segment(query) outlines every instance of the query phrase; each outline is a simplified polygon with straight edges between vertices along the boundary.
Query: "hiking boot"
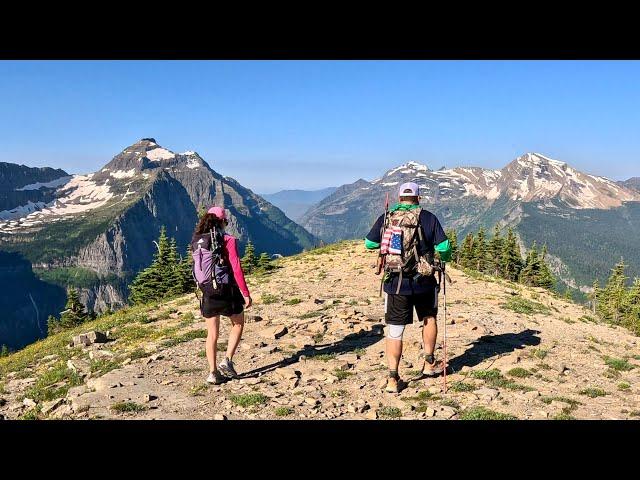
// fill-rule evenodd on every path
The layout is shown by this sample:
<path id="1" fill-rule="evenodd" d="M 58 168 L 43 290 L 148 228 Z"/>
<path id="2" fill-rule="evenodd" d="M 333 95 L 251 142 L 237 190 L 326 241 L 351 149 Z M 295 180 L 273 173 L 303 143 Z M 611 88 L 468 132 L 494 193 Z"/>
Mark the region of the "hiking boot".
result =
<path id="1" fill-rule="evenodd" d="M 395 378 L 388 378 L 387 383 L 387 385 L 385 389 L 385 392 L 390 393 L 399 393 L 400 390 L 399 385 L 400 380 Z"/>
<path id="2" fill-rule="evenodd" d="M 224 378 L 218 370 L 214 371 L 216 372 L 211 372 L 208 377 L 207 376 L 206 382 L 210 384 L 217 385 L 224 383 L 226 379 Z"/>
<path id="3" fill-rule="evenodd" d="M 221 362 L 218 366 L 219 370 L 221 371 L 223 375 L 229 378 L 236 378 L 238 375 L 236 371 L 235 370 L 233 363 L 229 358 L 225 357 L 224 361 Z"/>
<path id="4" fill-rule="evenodd" d="M 425 361 L 422 374 L 425 376 L 435 376 L 439 375 L 443 373 L 445 368 L 443 361 L 437 361 L 434 359 L 433 363 L 428 363 L 428 361 Z"/>

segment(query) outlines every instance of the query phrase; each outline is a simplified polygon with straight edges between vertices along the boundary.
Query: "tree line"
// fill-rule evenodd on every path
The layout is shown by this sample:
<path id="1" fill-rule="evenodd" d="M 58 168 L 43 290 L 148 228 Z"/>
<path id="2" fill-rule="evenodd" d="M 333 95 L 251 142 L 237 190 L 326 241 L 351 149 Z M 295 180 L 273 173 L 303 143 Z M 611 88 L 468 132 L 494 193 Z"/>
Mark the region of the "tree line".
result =
<path id="1" fill-rule="evenodd" d="M 503 236 L 500 227 L 496 224 L 491 239 L 487 238 L 486 230 L 482 226 L 477 233 L 469 233 L 460 245 L 456 230 L 447 230 L 447 236 L 450 241 L 452 249 L 452 262 L 463 269 L 471 270 L 530 286 L 554 290 L 556 281 L 546 260 L 548 253 L 546 244 L 540 252 L 536 243 L 532 245 L 525 258 L 522 257 L 516 236 L 512 228 L 508 228 L 507 235 Z"/>

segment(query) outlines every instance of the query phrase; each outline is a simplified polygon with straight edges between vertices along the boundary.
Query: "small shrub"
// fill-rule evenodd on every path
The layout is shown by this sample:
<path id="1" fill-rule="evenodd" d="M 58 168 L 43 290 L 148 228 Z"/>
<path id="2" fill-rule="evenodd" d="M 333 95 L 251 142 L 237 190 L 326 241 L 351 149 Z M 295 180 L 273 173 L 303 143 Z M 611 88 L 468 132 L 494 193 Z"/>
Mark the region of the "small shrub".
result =
<path id="1" fill-rule="evenodd" d="M 457 392 L 469 392 L 474 390 L 477 388 L 473 385 L 469 384 L 459 381 L 452 384 L 451 389 L 452 391 Z"/>
<path id="2" fill-rule="evenodd" d="M 581 395 L 585 395 L 591 398 L 606 396 L 607 394 L 604 390 L 600 388 L 591 387 L 582 390 L 579 392 Z"/>
<path id="3" fill-rule="evenodd" d="M 261 303 L 265 304 L 266 305 L 275 303 L 278 301 L 278 297 L 274 295 L 270 294 L 262 294 L 261 297 Z"/>
<path id="4" fill-rule="evenodd" d="M 377 413 L 379 417 L 384 418 L 398 418 L 402 416 L 402 413 L 400 409 L 396 407 L 390 407 L 386 406 L 377 410 Z"/>
<path id="5" fill-rule="evenodd" d="M 293 408 L 286 406 L 282 406 L 277 408 L 276 407 L 275 414 L 277 416 L 282 417 L 290 415 L 294 412 Z"/>
<path id="6" fill-rule="evenodd" d="M 518 378 L 525 378 L 529 377 L 533 374 L 532 373 L 525 369 L 520 367 L 516 367 L 508 371 L 507 374 L 510 376 Z"/>
<path id="7" fill-rule="evenodd" d="M 284 305 L 295 305 L 300 303 L 303 301 L 299 298 L 293 298 L 283 301 Z"/>
<path id="8" fill-rule="evenodd" d="M 148 410 L 146 407 L 135 402 L 127 401 L 129 402 L 119 402 L 112 405 L 111 408 L 114 411 L 119 413 L 140 412 Z"/>
<path id="9" fill-rule="evenodd" d="M 510 297 L 505 304 L 500 305 L 502 308 L 526 315 L 545 314 L 550 313 L 550 309 L 546 306 L 540 303 L 520 297 Z"/>
<path id="10" fill-rule="evenodd" d="M 250 406 L 264 404 L 268 401 L 268 397 L 260 393 L 250 393 L 252 394 L 231 395 L 230 399 L 233 404 L 246 408 Z"/>
<path id="11" fill-rule="evenodd" d="M 354 373 L 352 372 L 337 369 L 333 371 L 333 375 L 337 377 L 339 381 L 340 381 L 344 380 L 350 376 L 354 375 Z"/>
<path id="12" fill-rule="evenodd" d="M 618 390 L 622 391 L 626 391 L 630 390 L 631 386 L 629 383 L 625 382 L 622 382 L 618 384 Z"/>
<path id="13" fill-rule="evenodd" d="M 631 370 L 636 367 L 630 364 L 626 359 L 618 359 L 610 357 L 604 357 L 606 365 L 613 369 L 617 371 L 627 371 Z"/>
<path id="14" fill-rule="evenodd" d="M 484 407 L 472 407 L 465 410 L 458 416 L 462 420 L 517 420 L 517 417 L 508 414 L 504 414 L 499 412 L 493 411 Z"/>

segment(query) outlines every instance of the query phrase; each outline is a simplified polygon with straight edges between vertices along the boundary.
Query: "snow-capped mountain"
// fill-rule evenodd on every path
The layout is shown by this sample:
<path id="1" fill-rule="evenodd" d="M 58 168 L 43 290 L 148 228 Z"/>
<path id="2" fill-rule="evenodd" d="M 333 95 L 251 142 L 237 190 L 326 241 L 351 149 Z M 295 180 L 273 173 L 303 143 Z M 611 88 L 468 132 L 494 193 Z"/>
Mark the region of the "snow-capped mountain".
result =
<path id="1" fill-rule="evenodd" d="M 563 221 L 556 229 L 572 224 L 578 230 L 574 236 L 583 234 L 582 230 L 597 217 L 598 221 L 589 228 L 594 242 L 600 232 L 603 237 L 598 249 L 604 248 L 613 241 L 606 237 L 612 227 L 609 223 L 640 231 L 640 223 L 629 223 L 628 217 L 635 215 L 635 207 L 640 200 L 640 191 L 631 189 L 629 184 L 620 184 L 605 178 L 580 172 L 567 164 L 538 153 L 527 153 L 517 158 L 499 170 L 472 167 L 432 170 L 426 165 L 416 162 L 409 162 L 389 170 L 381 177 L 371 181 L 362 180 L 339 188 L 331 195 L 310 208 L 301 219 L 301 224 L 312 233 L 326 241 L 365 237 L 376 217 L 383 212 L 385 195 L 389 193 L 391 204 L 397 200 L 398 189 L 403 182 L 415 182 L 421 187 L 422 205 L 437 215 L 445 227 L 454 228 L 462 234 L 480 227 L 492 228 L 496 223 L 517 226 L 523 242 L 527 245 L 537 238 L 543 244 L 547 220 L 553 216 Z M 594 261 L 584 257 L 565 270 L 575 272 L 582 270 L 586 279 L 587 264 Z M 627 258 L 634 246 L 612 250 L 611 254 Z M 560 247 L 549 242 L 551 251 Z M 623 215 L 627 220 L 615 220 Z M 570 252 L 567 256 L 573 257 L 575 252 Z M 581 222 L 572 222 L 579 217 Z"/>
<path id="2" fill-rule="evenodd" d="M 19 254 L 30 262 L 38 276 L 54 280 L 61 285 L 71 283 L 82 287 L 82 301 L 97 312 L 123 305 L 126 298 L 126 287 L 135 273 L 150 263 L 154 252 L 153 240 L 157 238 L 161 226 L 165 226 L 169 236 L 175 237 L 183 255 L 197 220 L 197 208 L 214 204 L 226 207 L 229 219 L 228 231 L 239 238 L 241 250 L 250 237 L 258 252 L 292 254 L 315 245 L 316 239 L 303 228 L 286 217 L 283 212 L 230 177 L 224 177 L 215 171 L 194 151 L 175 153 L 159 145 L 151 138 L 145 138 L 124 149 L 99 171 L 83 175 L 62 175 L 21 184 L 13 190 L 35 191 L 39 188 L 50 190 L 50 198 L 15 205 L 0 212 L 0 250 Z M 32 310 L 42 324 L 50 312 Z"/>

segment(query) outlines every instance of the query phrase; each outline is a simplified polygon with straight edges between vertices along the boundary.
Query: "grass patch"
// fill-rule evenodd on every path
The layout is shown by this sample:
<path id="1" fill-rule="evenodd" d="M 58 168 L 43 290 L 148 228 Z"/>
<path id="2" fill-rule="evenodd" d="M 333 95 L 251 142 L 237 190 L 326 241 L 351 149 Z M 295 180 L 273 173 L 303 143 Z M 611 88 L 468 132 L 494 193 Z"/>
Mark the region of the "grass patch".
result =
<path id="1" fill-rule="evenodd" d="M 147 357 L 151 355 L 152 354 L 147 352 L 142 348 L 136 348 L 136 349 L 129 353 L 128 356 L 132 360 L 134 360 Z"/>
<path id="2" fill-rule="evenodd" d="M 540 303 L 520 297 L 509 297 L 506 303 L 500 306 L 504 309 L 514 311 L 514 312 L 526 315 L 545 314 L 549 314 L 551 309 Z"/>
<path id="3" fill-rule="evenodd" d="M 332 373 L 333 375 L 337 377 L 339 381 L 345 380 L 347 378 L 355 374 L 353 372 L 336 369 Z"/>
<path id="4" fill-rule="evenodd" d="M 585 389 L 584 389 L 579 392 L 582 396 L 583 395 L 587 396 L 591 398 L 595 398 L 605 396 L 608 394 L 602 389 L 600 388 L 590 387 Z"/>
<path id="5" fill-rule="evenodd" d="M 399 418 L 403 415 L 400 409 L 396 407 L 392 407 L 386 406 L 377 410 L 377 413 L 379 417 L 384 418 Z"/>
<path id="6" fill-rule="evenodd" d="M 450 387 L 452 391 L 457 392 L 468 392 L 473 391 L 477 388 L 473 385 L 469 384 L 459 381 L 454 383 Z"/>
<path id="7" fill-rule="evenodd" d="M 323 340 L 324 336 L 324 334 L 322 333 L 317 333 L 312 336 L 312 338 L 315 343 L 319 343 Z M 296 348 L 295 345 L 294 348 Z"/>
<path id="8" fill-rule="evenodd" d="M 203 383 L 195 386 L 190 389 L 190 395 L 195 396 L 203 396 L 205 391 L 209 388 L 207 383 Z"/>
<path id="9" fill-rule="evenodd" d="M 300 303 L 303 301 L 299 298 L 293 298 L 286 300 L 282 303 L 285 305 L 295 305 Z"/>
<path id="10" fill-rule="evenodd" d="M 512 415 L 505 414 L 488 409 L 484 407 L 479 406 L 477 407 L 472 407 L 463 411 L 459 416 L 460 420 L 517 420 L 518 418 Z"/>
<path id="11" fill-rule="evenodd" d="M 277 296 L 270 294 L 262 294 L 261 297 L 261 303 L 266 305 L 271 304 L 278 302 L 279 298 Z"/>
<path id="12" fill-rule="evenodd" d="M 279 417 L 284 417 L 293 414 L 294 412 L 293 408 L 286 406 L 282 406 L 275 409 L 275 415 Z"/>
<path id="13" fill-rule="evenodd" d="M 65 364 L 60 363 L 51 370 L 47 371 L 37 379 L 35 384 L 25 392 L 23 398 L 30 398 L 38 403 L 64 397 L 71 387 L 81 385 L 83 382 L 79 374 L 67 368 Z"/>
<path id="14" fill-rule="evenodd" d="M 517 367 L 512 369 L 507 372 L 507 375 L 518 378 L 525 378 L 529 377 L 533 374 L 532 373 L 525 369 L 520 367 Z"/>
<path id="15" fill-rule="evenodd" d="M 299 319 L 305 319 L 317 317 L 322 315 L 323 314 L 323 310 L 315 310 L 317 311 L 312 311 L 306 312 L 302 314 L 297 317 Z"/>
<path id="16" fill-rule="evenodd" d="M 121 365 L 117 361 L 110 359 L 109 360 L 105 359 L 101 359 L 99 360 L 92 360 L 90 366 L 92 374 L 96 374 L 100 376 L 105 374 L 119 367 Z"/>
<path id="17" fill-rule="evenodd" d="M 558 414 L 553 417 L 553 420 L 575 420 L 575 417 L 571 416 L 570 414 L 563 411 L 562 413 Z"/>
<path id="18" fill-rule="evenodd" d="M 195 321 L 195 315 L 191 312 L 185 312 L 187 313 L 183 314 L 181 318 L 186 322 L 191 322 Z"/>
<path id="19" fill-rule="evenodd" d="M 443 406 L 451 407 L 457 410 L 458 409 L 460 408 L 460 404 L 456 401 L 452 399 L 444 399 L 439 403 Z"/>
<path id="20" fill-rule="evenodd" d="M 231 395 L 230 399 L 233 404 L 239 406 L 246 408 L 250 406 L 256 405 L 260 405 L 264 404 L 268 401 L 268 397 L 260 393 L 250 393 L 252 394 Z"/>
<path id="21" fill-rule="evenodd" d="M 177 337 L 172 338 L 167 340 L 161 344 L 166 347 L 170 347 L 186 342 L 199 338 L 207 338 L 207 329 L 200 329 L 198 330 L 192 330 L 185 333 Z"/>
<path id="22" fill-rule="evenodd" d="M 605 356 L 604 358 L 606 365 L 613 369 L 617 371 L 627 371 L 631 370 L 636 367 L 630 364 L 626 359 L 618 359 L 610 357 Z"/>
<path id="23" fill-rule="evenodd" d="M 20 418 L 22 420 L 38 420 L 40 411 L 38 407 L 33 407 L 25 412 Z"/>
<path id="24" fill-rule="evenodd" d="M 505 378 L 498 369 L 494 369 L 490 370 L 477 370 L 471 372 L 471 377 L 482 380 L 489 385 L 495 388 L 505 388 L 510 390 L 531 391 L 533 390 L 533 388 L 521 385 Z"/>
<path id="25" fill-rule="evenodd" d="M 315 360 L 317 360 L 327 362 L 336 358 L 336 353 L 332 353 L 328 354 L 324 353 L 312 353 L 308 358 Z"/>
<path id="26" fill-rule="evenodd" d="M 366 353 L 366 349 L 361 347 L 358 347 L 354 349 L 351 352 L 359 356 L 364 356 Z"/>
<path id="27" fill-rule="evenodd" d="M 110 408 L 114 411 L 120 413 L 128 413 L 132 412 L 134 413 L 146 411 L 148 408 L 135 402 L 127 401 L 129 402 L 120 402 L 113 404 Z"/>
<path id="28" fill-rule="evenodd" d="M 628 383 L 626 382 L 622 382 L 617 385 L 618 390 L 623 391 L 629 391 L 631 387 L 632 386 Z"/>
<path id="29" fill-rule="evenodd" d="M 541 360 L 545 359 L 548 354 L 548 350 L 541 348 L 536 348 L 531 351 L 530 355 L 534 358 Z"/>

